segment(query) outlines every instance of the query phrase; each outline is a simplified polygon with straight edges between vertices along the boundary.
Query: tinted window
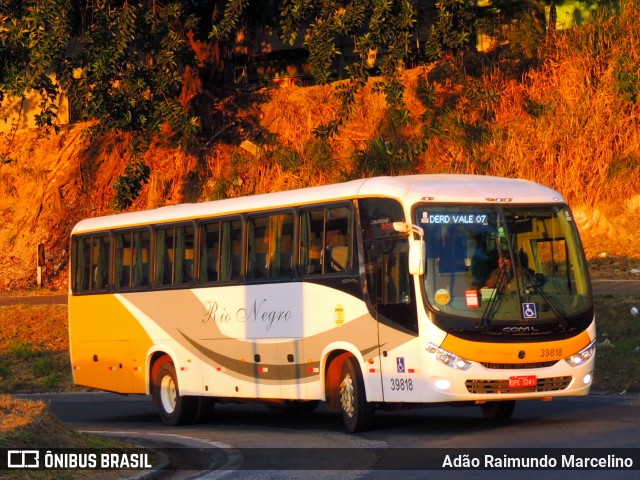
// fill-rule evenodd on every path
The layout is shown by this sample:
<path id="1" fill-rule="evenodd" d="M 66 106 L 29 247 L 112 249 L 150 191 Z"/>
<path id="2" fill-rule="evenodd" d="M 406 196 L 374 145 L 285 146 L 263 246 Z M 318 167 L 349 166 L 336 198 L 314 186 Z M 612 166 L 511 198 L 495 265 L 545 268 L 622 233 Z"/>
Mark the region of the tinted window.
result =
<path id="1" fill-rule="evenodd" d="M 241 234 L 242 222 L 238 220 L 224 220 L 220 221 L 208 222 L 200 226 L 199 242 L 200 260 L 199 282 L 203 283 L 220 282 L 236 280 L 240 277 L 241 265 Z"/>
<path id="2" fill-rule="evenodd" d="M 78 237 L 74 238 L 75 258 L 73 284 L 74 291 L 98 291 L 107 289 L 109 285 L 109 275 L 111 242 L 108 234 Z"/>
<path id="3" fill-rule="evenodd" d="M 118 232 L 114 235 L 115 243 L 114 284 L 114 288 L 132 288 L 149 286 L 150 282 L 150 261 L 151 235 L 149 229 L 124 232 Z"/>
<path id="4" fill-rule="evenodd" d="M 352 247 L 352 221 L 351 208 L 346 207 L 328 207 L 306 210 L 300 213 L 299 273 L 304 276 L 348 271 L 351 267 Z"/>
<path id="5" fill-rule="evenodd" d="M 177 226 L 158 227 L 155 232 L 155 272 L 154 285 L 183 285 L 192 283 L 194 279 L 194 229 L 193 225 L 181 225 Z"/>
<path id="6" fill-rule="evenodd" d="M 267 216 L 251 217 L 248 222 L 247 265 L 247 279 L 285 279 L 291 277 L 293 270 L 293 215 L 289 213 L 279 213 Z"/>

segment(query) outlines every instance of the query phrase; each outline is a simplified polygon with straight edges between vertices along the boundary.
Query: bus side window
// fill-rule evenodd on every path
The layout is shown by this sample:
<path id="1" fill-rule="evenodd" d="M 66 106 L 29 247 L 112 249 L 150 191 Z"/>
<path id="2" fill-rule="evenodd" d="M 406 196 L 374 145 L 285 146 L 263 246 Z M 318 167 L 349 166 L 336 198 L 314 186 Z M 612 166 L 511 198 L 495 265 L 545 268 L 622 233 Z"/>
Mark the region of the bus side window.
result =
<path id="1" fill-rule="evenodd" d="M 351 217 L 350 210 L 345 207 L 327 209 L 326 213 L 325 228 L 326 235 L 325 242 L 325 247 L 327 255 L 327 260 L 325 263 L 325 272 L 345 272 L 350 269 L 351 245 Z"/>
<path id="2" fill-rule="evenodd" d="M 91 237 L 76 237 L 74 240 L 75 255 L 74 274 L 74 291 L 85 291 L 89 289 L 91 274 L 91 264 L 90 260 L 91 256 Z"/>
<path id="3" fill-rule="evenodd" d="M 99 290 L 107 288 L 109 284 L 110 246 L 110 240 L 108 235 L 102 235 L 93 237 L 92 254 L 92 282 L 90 288 L 92 290 Z"/>
<path id="4" fill-rule="evenodd" d="M 220 222 L 217 221 L 212 223 L 207 223 L 200 226 L 199 233 L 200 268 L 199 279 L 201 283 L 215 282 L 219 280 L 220 238 Z"/>
<path id="5" fill-rule="evenodd" d="M 272 277 L 286 278 L 290 278 L 293 273 L 293 248 L 294 244 L 293 235 L 294 231 L 293 214 L 281 214 L 272 216 L 271 230 L 274 244 L 271 267 Z"/>
<path id="6" fill-rule="evenodd" d="M 192 225 L 180 226 L 176 228 L 175 266 L 174 285 L 190 284 L 194 279 L 194 229 Z"/>
<path id="7" fill-rule="evenodd" d="M 74 266 L 74 290 L 79 292 L 96 291 L 106 290 L 109 286 L 110 272 L 111 244 L 111 240 L 108 234 L 96 235 L 76 238 L 75 242 L 76 254 L 76 262 Z"/>
<path id="8" fill-rule="evenodd" d="M 200 261 L 199 283 L 224 282 L 239 279 L 241 267 L 241 230 L 242 224 L 240 220 L 223 220 L 210 222 L 201 225 L 199 231 L 199 242 Z"/>
<path id="9" fill-rule="evenodd" d="M 167 285 L 171 285 L 173 279 L 172 275 L 173 271 L 174 251 L 174 227 L 167 228 L 157 228 L 155 235 L 155 267 L 154 284 L 158 286 Z"/>
<path id="10" fill-rule="evenodd" d="M 251 279 L 283 279 L 290 278 L 292 273 L 293 233 L 293 215 L 288 213 L 284 214 L 279 213 L 268 216 L 253 217 L 249 219 L 248 228 L 248 244 L 247 256 L 248 260 L 247 277 Z"/>
<path id="11" fill-rule="evenodd" d="M 386 305 L 403 303 L 408 304 L 412 302 L 411 283 L 411 278 L 408 271 L 408 242 L 405 240 L 400 240 L 394 243 L 393 251 L 384 254 L 380 257 L 381 265 L 379 268 L 381 275 L 381 289 L 379 301 L 379 305 Z"/>
<path id="12" fill-rule="evenodd" d="M 132 254 L 132 232 L 127 232 L 123 233 L 116 233 L 115 238 L 115 261 L 114 288 L 127 288 L 131 286 Z"/>
<path id="13" fill-rule="evenodd" d="M 352 243 L 351 239 L 352 233 L 352 217 L 350 207 L 337 207 L 321 208 L 300 212 L 300 233 L 298 267 L 300 276 L 304 276 L 343 272 L 349 271 L 351 267 Z"/>
<path id="14" fill-rule="evenodd" d="M 149 281 L 150 265 L 149 261 L 150 243 L 150 232 L 147 228 L 143 230 L 122 232 L 116 232 L 115 237 L 115 255 L 114 288 L 145 287 L 149 285 Z"/>
<path id="15" fill-rule="evenodd" d="M 160 286 L 171 286 L 190 285 L 194 279 L 194 229 L 193 225 L 178 225 L 173 226 L 157 228 L 155 238 L 155 279 L 154 284 Z"/>
<path id="16" fill-rule="evenodd" d="M 243 248 L 242 237 L 242 221 L 238 219 L 236 220 L 226 221 L 222 223 L 221 271 L 220 275 L 220 279 L 225 281 L 232 280 L 237 280 L 240 278 L 242 269 L 242 252 Z M 228 254 L 231 258 L 227 259 Z M 226 245 L 229 245 L 227 249 Z"/>
<path id="17" fill-rule="evenodd" d="M 298 267 L 300 275 L 304 276 L 321 274 L 323 265 L 323 252 L 324 224 L 324 209 L 315 210 L 302 212 L 300 216 L 300 225 L 299 254 Z"/>
<path id="18" fill-rule="evenodd" d="M 268 217 L 259 217 L 257 218 L 251 218 L 248 223 L 248 250 L 247 255 L 248 261 L 247 278 L 252 279 L 259 279 L 268 278 L 267 264 L 268 242 Z"/>
<path id="19" fill-rule="evenodd" d="M 144 287 L 149 286 L 150 278 L 150 267 L 151 235 L 149 230 L 147 229 L 140 231 L 135 231 L 133 234 L 133 260 L 132 285 L 134 287 Z"/>

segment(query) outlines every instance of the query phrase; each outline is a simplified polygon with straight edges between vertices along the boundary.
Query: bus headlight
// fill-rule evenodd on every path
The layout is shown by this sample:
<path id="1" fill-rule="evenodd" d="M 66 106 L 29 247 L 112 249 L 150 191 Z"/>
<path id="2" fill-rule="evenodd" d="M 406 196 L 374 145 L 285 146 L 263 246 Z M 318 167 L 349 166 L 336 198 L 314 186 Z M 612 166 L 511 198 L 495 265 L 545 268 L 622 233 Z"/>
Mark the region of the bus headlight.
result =
<path id="1" fill-rule="evenodd" d="M 452 368 L 462 370 L 467 370 L 475 363 L 465 359 L 445 350 L 431 343 L 430 343 L 424 348 L 430 353 L 434 355 L 437 360 L 446 365 Z"/>
<path id="2" fill-rule="evenodd" d="M 595 339 L 589 345 L 579 352 L 564 360 L 570 365 L 574 367 L 581 365 L 584 363 L 595 354 Z"/>

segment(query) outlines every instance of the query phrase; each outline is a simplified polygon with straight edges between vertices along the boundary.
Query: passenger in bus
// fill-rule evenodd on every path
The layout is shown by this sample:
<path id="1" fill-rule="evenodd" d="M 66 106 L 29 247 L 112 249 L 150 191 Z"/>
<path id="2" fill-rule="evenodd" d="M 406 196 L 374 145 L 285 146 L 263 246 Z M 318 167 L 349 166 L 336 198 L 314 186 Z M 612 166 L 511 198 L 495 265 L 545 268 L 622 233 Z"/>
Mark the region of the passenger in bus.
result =
<path id="1" fill-rule="evenodd" d="M 514 270 L 512 264 L 509 252 L 501 252 L 498 259 L 498 266 L 492 272 L 485 285 L 486 288 L 496 288 L 498 292 L 504 295 L 509 293 L 514 274 Z M 528 259 L 525 253 L 521 250 L 518 254 L 520 265 L 516 270 L 523 280 L 526 287 L 540 288 L 546 281 L 545 275 L 534 273 L 536 272 L 528 267 Z"/>
<path id="2" fill-rule="evenodd" d="M 472 277 L 472 285 L 477 288 L 480 288 L 486 285 L 487 280 L 491 275 L 493 271 L 498 265 L 497 250 L 488 248 L 486 238 L 482 235 L 478 235 L 476 239 L 476 248 L 471 259 L 471 264 L 469 270 Z"/>
<path id="3" fill-rule="evenodd" d="M 505 295 L 509 293 L 511 282 L 513 278 L 513 269 L 511 259 L 508 252 L 502 252 L 498 258 L 498 264 L 496 268 L 494 268 L 485 284 L 485 288 L 494 288 L 501 294 Z"/>

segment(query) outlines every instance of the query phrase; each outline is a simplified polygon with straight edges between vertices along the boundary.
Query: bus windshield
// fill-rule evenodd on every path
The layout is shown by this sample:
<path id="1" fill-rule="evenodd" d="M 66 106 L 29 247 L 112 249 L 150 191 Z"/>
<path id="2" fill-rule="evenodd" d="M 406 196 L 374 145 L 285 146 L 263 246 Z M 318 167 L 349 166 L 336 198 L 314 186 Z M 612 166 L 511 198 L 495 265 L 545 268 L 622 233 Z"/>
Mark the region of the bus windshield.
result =
<path id="1" fill-rule="evenodd" d="M 530 207 L 511 205 L 495 206 L 419 206 L 416 210 L 416 224 L 424 228 L 426 244 L 426 264 L 423 286 L 430 308 L 442 317 L 449 328 L 465 330 L 504 330 L 505 325 L 513 326 L 513 332 L 518 332 L 522 325 L 552 324 L 561 329 L 570 328 L 578 315 L 583 322 L 584 313 L 591 308 L 591 294 L 587 268 L 571 212 L 566 206 L 556 205 Z M 460 319 L 457 324 L 451 315 Z M 539 331 L 533 327 L 528 333 Z"/>

